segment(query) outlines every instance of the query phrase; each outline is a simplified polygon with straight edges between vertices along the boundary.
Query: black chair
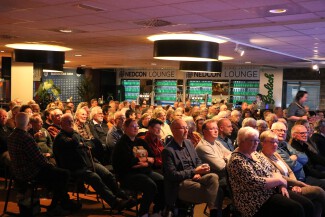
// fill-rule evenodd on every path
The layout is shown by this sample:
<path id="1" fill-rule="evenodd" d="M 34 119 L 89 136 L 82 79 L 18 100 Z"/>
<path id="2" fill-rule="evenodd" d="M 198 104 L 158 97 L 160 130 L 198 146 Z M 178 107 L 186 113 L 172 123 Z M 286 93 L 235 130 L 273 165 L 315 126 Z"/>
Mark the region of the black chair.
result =
<path id="1" fill-rule="evenodd" d="M 33 216 L 38 213 L 40 212 L 40 207 L 44 207 L 47 208 L 47 206 L 41 205 L 39 203 L 39 198 L 36 196 L 38 188 L 43 187 L 40 184 L 35 181 L 31 181 L 27 182 L 19 180 L 15 180 L 15 186 L 16 190 L 18 188 L 22 189 L 23 192 L 26 192 L 29 188 L 31 191 L 31 193 L 29 201 L 29 203 L 27 199 L 26 203 L 21 201 L 18 202 L 19 207 L 20 209 L 20 213 L 14 213 L 7 210 L 8 208 L 8 204 L 10 199 L 10 195 L 13 189 L 13 185 L 14 179 L 13 177 L 10 177 L 6 195 L 4 207 L 3 212 L 3 214 L 6 214 L 16 216 Z"/>

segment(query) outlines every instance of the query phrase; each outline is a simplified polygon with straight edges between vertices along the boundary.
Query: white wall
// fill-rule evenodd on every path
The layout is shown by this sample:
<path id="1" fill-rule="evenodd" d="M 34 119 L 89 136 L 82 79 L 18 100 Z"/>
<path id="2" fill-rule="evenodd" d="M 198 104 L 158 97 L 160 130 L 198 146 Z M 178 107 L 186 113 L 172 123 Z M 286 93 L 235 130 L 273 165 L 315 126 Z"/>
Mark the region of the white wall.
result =
<path id="1" fill-rule="evenodd" d="M 23 102 L 23 104 L 28 102 L 28 101 L 33 99 L 33 63 L 28 63 L 14 62 L 12 63 L 11 74 L 11 99 L 20 98 Z"/>
<path id="2" fill-rule="evenodd" d="M 261 94 L 266 95 L 268 94 L 268 90 L 263 85 L 268 83 L 268 79 L 269 78 L 265 77 L 265 73 L 274 75 L 273 88 L 273 98 L 275 101 L 275 106 L 280 107 L 281 107 L 282 96 L 283 84 L 283 70 L 282 68 L 276 69 L 271 69 L 261 68 L 260 71 L 260 86 L 259 90 Z"/>

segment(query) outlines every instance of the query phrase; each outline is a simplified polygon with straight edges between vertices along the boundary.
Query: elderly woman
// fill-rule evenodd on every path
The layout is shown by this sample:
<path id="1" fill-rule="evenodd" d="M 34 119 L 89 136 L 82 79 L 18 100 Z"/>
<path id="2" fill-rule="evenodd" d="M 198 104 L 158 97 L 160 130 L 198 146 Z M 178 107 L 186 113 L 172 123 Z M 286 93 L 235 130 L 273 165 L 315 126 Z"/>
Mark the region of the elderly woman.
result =
<path id="1" fill-rule="evenodd" d="M 187 116 L 182 119 L 186 122 L 189 129 L 188 130 L 188 134 L 187 139 L 191 140 L 192 143 L 194 147 L 196 147 L 198 143 L 199 143 L 201 139 L 201 135 L 197 132 L 196 131 L 196 125 L 192 117 Z"/>
<path id="2" fill-rule="evenodd" d="M 128 189 L 142 192 L 143 194 L 140 205 L 139 216 L 148 216 L 149 209 L 152 202 L 156 203 L 152 212 L 157 213 L 163 209 L 164 198 L 163 197 L 163 176 L 158 173 L 152 171 L 151 167 L 154 163 L 154 155 L 146 142 L 141 139 L 136 137 L 139 127 L 136 121 L 128 118 L 124 123 L 123 128 L 124 133 L 115 146 L 112 157 L 113 166 L 116 174 L 118 176 L 122 186 Z"/>
<path id="3" fill-rule="evenodd" d="M 287 181 L 288 185 L 292 190 L 292 191 L 302 195 L 312 200 L 315 204 L 316 209 L 315 216 L 321 216 L 322 211 L 325 207 L 325 191 L 321 188 L 317 186 L 311 186 L 297 180 L 293 172 L 290 168 L 276 151 L 278 146 L 278 138 L 276 134 L 271 131 L 266 131 L 261 134 L 260 138 L 262 146 L 262 153 L 269 161 L 271 163 L 279 170 L 281 174 Z"/>
<path id="4" fill-rule="evenodd" d="M 172 133 L 170 127 L 166 122 L 166 111 L 163 109 L 155 109 L 153 114 L 153 118 L 159 119 L 159 120 L 163 122 L 163 126 L 162 124 L 161 129 L 160 135 L 161 133 L 161 139 L 164 140 L 167 136 L 172 135 Z"/>
<path id="5" fill-rule="evenodd" d="M 228 170 L 230 183 L 233 193 L 235 204 L 243 217 L 275 216 L 279 217 L 298 216 L 314 216 L 314 207 L 311 201 L 308 199 L 292 192 L 288 193 L 287 188 L 287 181 L 282 177 L 280 173 L 275 172 L 275 167 L 269 163 L 267 159 L 255 151 L 259 142 L 259 136 L 258 131 L 250 127 L 244 127 L 239 130 L 237 139 L 238 143 L 238 147 L 231 155 L 227 169 Z"/>

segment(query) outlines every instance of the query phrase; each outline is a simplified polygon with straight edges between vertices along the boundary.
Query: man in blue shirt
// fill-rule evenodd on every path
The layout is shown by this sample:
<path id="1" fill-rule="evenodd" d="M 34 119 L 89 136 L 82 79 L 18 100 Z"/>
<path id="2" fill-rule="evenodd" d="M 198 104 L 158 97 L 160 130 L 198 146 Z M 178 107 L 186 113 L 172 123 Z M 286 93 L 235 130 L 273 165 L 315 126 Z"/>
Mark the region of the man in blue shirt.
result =
<path id="1" fill-rule="evenodd" d="M 231 134 L 233 130 L 233 128 L 230 120 L 226 118 L 223 118 L 218 121 L 219 135 L 217 139 L 217 141 L 218 141 L 230 151 L 234 151 L 234 147 L 230 138 Z"/>

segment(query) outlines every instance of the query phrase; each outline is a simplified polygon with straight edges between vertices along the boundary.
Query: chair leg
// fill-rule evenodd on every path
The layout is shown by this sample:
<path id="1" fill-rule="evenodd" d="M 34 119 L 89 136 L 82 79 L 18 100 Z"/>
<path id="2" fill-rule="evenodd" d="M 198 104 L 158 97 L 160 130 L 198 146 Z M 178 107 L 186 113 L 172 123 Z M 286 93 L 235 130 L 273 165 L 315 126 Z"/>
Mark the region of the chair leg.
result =
<path id="1" fill-rule="evenodd" d="M 5 203 L 3 211 L 3 214 L 6 214 L 7 212 L 7 208 L 10 197 L 11 190 L 12 184 L 13 179 L 11 178 L 10 178 L 8 187 L 6 197 Z"/>
<path id="2" fill-rule="evenodd" d="M 204 215 L 209 216 L 209 213 L 207 211 L 208 205 L 207 203 L 204 209 L 203 214 L 206 214 Z"/>

